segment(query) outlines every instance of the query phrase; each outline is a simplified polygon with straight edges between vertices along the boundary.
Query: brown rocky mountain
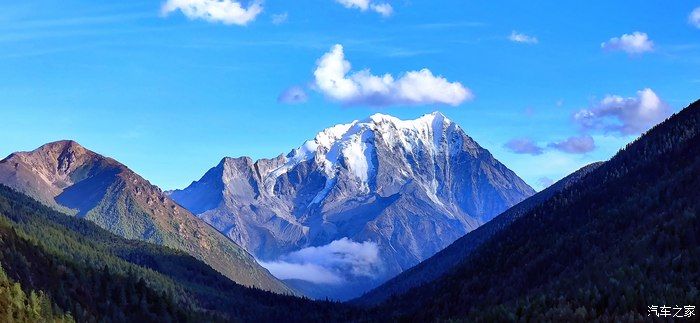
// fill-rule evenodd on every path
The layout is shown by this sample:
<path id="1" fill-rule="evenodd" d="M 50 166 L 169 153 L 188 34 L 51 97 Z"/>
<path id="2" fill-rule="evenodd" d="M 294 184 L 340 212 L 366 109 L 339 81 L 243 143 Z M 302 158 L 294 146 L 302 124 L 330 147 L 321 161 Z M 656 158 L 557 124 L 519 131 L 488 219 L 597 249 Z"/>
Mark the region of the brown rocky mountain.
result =
<path id="1" fill-rule="evenodd" d="M 259 265 L 250 254 L 206 223 L 175 203 L 158 188 L 119 162 L 86 149 L 73 141 L 59 141 L 44 145 L 33 151 L 13 153 L 0 162 L 0 182 L 60 211 L 90 220 L 111 232 L 130 239 L 143 240 L 183 251 L 203 261 L 232 280 L 240 284 L 280 293 L 291 293 L 290 289 Z"/>

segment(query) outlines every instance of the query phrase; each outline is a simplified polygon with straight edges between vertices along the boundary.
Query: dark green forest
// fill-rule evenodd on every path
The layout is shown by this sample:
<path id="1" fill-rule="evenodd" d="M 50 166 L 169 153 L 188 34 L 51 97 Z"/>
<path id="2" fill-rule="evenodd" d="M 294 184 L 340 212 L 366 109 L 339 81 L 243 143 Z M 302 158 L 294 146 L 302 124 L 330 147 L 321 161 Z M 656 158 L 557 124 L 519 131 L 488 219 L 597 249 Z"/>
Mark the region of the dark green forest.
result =
<path id="1" fill-rule="evenodd" d="M 436 280 L 389 299 L 378 309 L 385 315 L 406 321 L 458 320 L 491 322 L 496 321 L 639 321 L 648 319 L 648 306 L 655 305 L 683 306 L 700 304 L 700 164 L 700 100 L 648 132 L 577 183 L 553 196 L 492 237 L 447 274 Z"/>
<path id="2" fill-rule="evenodd" d="M 356 312 L 341 304 L 330 302 L 317 302 L 295 297 L 275 294 L 241 286 L 229 280 L 200 261 L 181 252 L 143 242 L 124 239 L 105 231 L 89 221 L 62 214 L 4 186 L 0 186 L 0 261 L 8 277 L 22 286 L 24 293 L 38 293 L 55 304 L 54 312 L 69 315 L 81 322 L 213 321 L 339 321 L 359 319 Z"/>
<path id="3" fill-rule="evenodd" d="M 19 283 L 14 282 L 9 279 L 0 264 L 0 322 L 54 322 L 58 323 L 67 322 L 74 322 L 73 316 L 64 313 L 42 292 L 30 291 L 28 295 Z"/>

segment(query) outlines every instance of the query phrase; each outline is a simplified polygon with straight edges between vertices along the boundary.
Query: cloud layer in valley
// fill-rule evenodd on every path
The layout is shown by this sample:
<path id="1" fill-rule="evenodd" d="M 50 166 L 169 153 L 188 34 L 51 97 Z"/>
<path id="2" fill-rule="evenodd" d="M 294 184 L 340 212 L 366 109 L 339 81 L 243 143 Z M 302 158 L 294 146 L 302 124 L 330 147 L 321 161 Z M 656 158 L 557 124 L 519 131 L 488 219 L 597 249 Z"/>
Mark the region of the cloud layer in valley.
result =
<path id="1" fill-rule="evenodd" d="M 314 88 L 329 98 L 347 105 L 361 105 L 380 106 L 403 105 L 440 104 L 456 106 L 473 98 L 473 93 L 459 82 L 451 82 L 441 76 L 434 75 L 429 69 L 425 68 L 418 71 L 410 71 L 397 78 L 389 74 L 380 75 L 374 75 L 367 69 L 351 73 L 351 63 L 345 59 L 343 46 L 338 44 L 319 59 L 314 74 L 315 79 Z"/>
<path id="2" fill-rule="evenodd" d="M 647 34 L 638 31 L 631 34 L 624 34 L 619 37 L 613 37 L 608 41 L 601 44 L 601 47 L 606 50 L 613 51 L 623 51 L 629 54 L 641 54 L 646 52 L 650 52 L 654 50 L 654 42 L 650 40 Z"/>
<path id="3" fill-rule="evenodd" d="M 336 0 L 337 3 L 339 3 L 345 7 L 351 9 L 357 9 L 362 11 L 366 11 L 370 10 L 375 12 L 385 17 L 391 16 L 393 13 L 393 8 L 390 4 L 383 2 L 379 3 L 375 1 L 369 0 Z"/>
<path id="4" fill-rule="evenodd" d="M 279 279 L 297 279 L 322 284 L 342 284 L 350 278 L 365 277 L 373 278 L 381 273 L 381 261 L 377 244 L 369 241 L 360 243 L 347 238 L 342 238 L 323 246 L 315 247 L 309 247 L 293 252 L 281 257 L 276 261 L 260 263 Z"/>
<path id="5" fill-rule="evenodd" d="M 233 0 L 169 0 L 162 5 L 161 13 L 166 16 L 171 13 L 180 10 L 188 19 L 202 19 L 210 22 L 221 23 L 229 25 L 239 25 L 244 26 L 255 20 L 258 15 L 263 12 L 263 7 L 260 1 L 252 1 L 245 7 L 241 2 Z"/>
<path id="6" fill-rule="evenodd" d="M 574 120 L 586 131 L 596 130 L 600 130 L 621 135 L 637 135 L 649 129 L 649 128 L 662 121 L 671 114 L 671 108 L 664 102 L 663 102 L 653 90 L 647 88 L 637 92 L 636 97 L 629 97 L 625 98 L 617 95 L 609 95 L 592 107 L 578 111 L 574 116 Z"/>

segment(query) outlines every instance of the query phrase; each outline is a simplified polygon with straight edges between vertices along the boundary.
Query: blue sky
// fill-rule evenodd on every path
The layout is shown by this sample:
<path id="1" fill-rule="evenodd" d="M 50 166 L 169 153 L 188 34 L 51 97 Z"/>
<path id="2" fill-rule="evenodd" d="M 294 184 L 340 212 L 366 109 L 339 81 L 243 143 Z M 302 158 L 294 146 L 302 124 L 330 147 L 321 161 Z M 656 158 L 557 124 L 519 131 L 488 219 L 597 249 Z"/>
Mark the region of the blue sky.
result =
<path id="1" fill-rule="evenodd" d="M 97 152 L 114 157 L 164 189 L 184 187 L 226 156 L 272 157 L 289 151 L 325 127 L 366 117 L 377 112 L 410 119 L 439 109 L 537 190 L 549 179 L 556 180 L 587 163 L 609 158 L 651 122 L 700 99 L 700 18 L 691 18 L 700 1 L 646 1 L 632 5 L 622 1 L 369 1 L 367 11 L 351 4 L 352 0 L 269 0 L 257 3 L 262 12 L 210 17 L 187 11 L 189 4 L 212 5 L 216 0 L 172 0 L 170 13 L 163 9 L 166 1 L 65 1 L 26 1 L 0 4 L 0 155 L 31 149 L 53 140 L 72 139 Z M 342 45 L 343 60 L 352 64 L 352 72 L 370 68 L 372 75 L 392 74 L 397 85 L 405 73 L 428 68 L 433 78 L 461 87 L 470 94 L 447 100 L 439 88 L 430 99 L 403 100 L 396 86 L 378 101 L 375 96 L 341 98 L 337 92 L 319 87 L 317 62 L 337 44 Z M 302 89 L 309 99 L 295 105 L 277 101 L 281 93 L 294 85 Z M 372 5 L 391 5 L 391 12 L 377 12 Z M 240 1 L 241 9 L 251 9 L 252 1 Z M 653 116 L 642 114 L 651 107 Z"/>

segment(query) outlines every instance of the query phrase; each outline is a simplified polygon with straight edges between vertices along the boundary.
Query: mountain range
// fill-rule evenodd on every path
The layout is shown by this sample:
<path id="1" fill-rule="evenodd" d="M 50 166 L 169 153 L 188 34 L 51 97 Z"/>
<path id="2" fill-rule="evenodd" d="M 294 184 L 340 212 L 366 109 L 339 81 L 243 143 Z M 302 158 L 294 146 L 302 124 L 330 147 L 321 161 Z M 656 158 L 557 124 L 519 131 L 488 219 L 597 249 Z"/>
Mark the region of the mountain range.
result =
<path id="1" fill-rule="evenodd" d="M 607 161 L 588 165 L 540 192 L 518 202 L 489 221 L 452 242 L 447 247 L 367 293 L 347 303 L 316 301 L 279 293 L 293 292 L 274 277 L 266 281 L 281 288 L 270 293 L 258 277 L 272 277 L 241 247 L 177 204 L 155 187 L 119 163 L 68 141 L 47 144 L 32 152 L 14 153 L 0 163 L 0 321 L 249 321 L 272 322 L 519 321 L 645 321 L 651 316 L 650 305 L 690 307 L 700 302 L 700 146 L 700 100 L 648 131 Z M 303 259 L 344 259 L 357 269 L 357 261 L 370 259 L 372 249 L 383 256 L 375 241 L 342 237 L 322 246 L 302 245 L 283 252 L 275 264 Z M 307 192 L 328 211 L 330 200 L 341 206 L 352 198 L 340 199 L 339 193 L 377 194 L 386 182 L 354 178 L 354 191 L 346 190 L 345 181 L 335 181 L 323 198 L 315 199 L 322 190 Z M 435 166 L 434 178 L 454 178 L 444 183 L 455 183 L 455 174 L 436 170 L 469 163 L 454 164 L 469 145 L 451 145 L 441 140 L 441 146 L 449 148 L 445 163 L 436 162 L 435 154 L 413 151 L 414 155 L 431 157 L 420 162 Z M 348 178 L 361 162 L 349 163 L 350 143 L 334 148 L 338 157 L 327 178 Z M 419 178 L 403 182 L 412 190 L 397 189 L 395 194 L 420 192 L 409 197 L 426 197 L 431 187 Z M 329 152 L 317 146 L 312 161 L 300 159 L 286 174 L 306 163 L 317 166 L 327 165 Z M 240 256 L 213 261 L 210 257 L 225 257 L 220 253 L 195 249 L 204 240 L 211 247 L 234 248 Z M 381 178 L 383 156 L 375 155 L 371 169 L 378 170 L 365 178 Z M 471 145 L 477 158 L 476 165 L 488 164 L 490 154 Z M 280 173 L 272 192 L 276 194 L 293 178 Z M 439 186 L 433 192 L 437 201 L 445 201 L 453 196 Z M 327 293 L 338 284 L 317 284 L 306 288 Z M 285 280 L 296 287 L 313 283 L 300 278 Z M 377 140 L 365 142 L 373 151 L 386 149 Z M 281 159 L 294 164 L 299 148 Z M 391 164 L 412 159 L 403 155 L 384 162 Z M 237 266 L 232 272 L 215 267 L 223 264 Z M 301 266 L 313 275 L 320 273 L 311 266 Z M 365 201 L 368 209 L 385 205 Z M 487 219 L 467 213 L 477 223 Z M 391 118 L 391 123 L 416 123 Z M 438 207 L 435 217 L 447 216 Z M 319 227 L 338 226 L 343 222 L 335 222 Z M 428 202 L 413 199 L 415 206 Z M 394 182 L 402 183 L 398 171 Z M 452 142 L 464 143 L 466 136 Z M 181 232 L 181 240 L 171 237 Z M 395 201 L 409 200 L 400 195 Z"/>
<path id="2" fill-rule="evenodd" d="M 533 189 L 471 138 L 456 124 L 437 111 L 413 120 L 402 120 L 378 113 L 366 119 L 325 129 L 296 149 L 272 159 L 226 158 L 185 189 L 170 192 L 170 197 L 245 248 L 281 278 L 311 297 L 345 299 L 355 296 L 431 256 L 457 239 L 534 193 Z M 315 277 L 308 277 L 308 270 L 315 270 Z"/>
<path id="3" fill-rule="evenodd" d="M 258 264 L 250 254 L 207 224 L 173 201 L 158 188 L 119 162 L 86 149 L 73 141 L 59 141 L 44 145 L 32 151 L 14 153 L 0 161 L 0 183 L 27 195 L 56 210 L 92 221 L 103 228 L 125 238 L 146 241 L 183 251 L 203 261 L 232 280 L 243 285 L 281 293 L 293 293 L 290 289 Z"/>

